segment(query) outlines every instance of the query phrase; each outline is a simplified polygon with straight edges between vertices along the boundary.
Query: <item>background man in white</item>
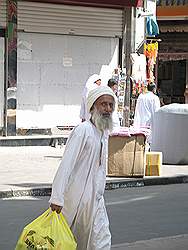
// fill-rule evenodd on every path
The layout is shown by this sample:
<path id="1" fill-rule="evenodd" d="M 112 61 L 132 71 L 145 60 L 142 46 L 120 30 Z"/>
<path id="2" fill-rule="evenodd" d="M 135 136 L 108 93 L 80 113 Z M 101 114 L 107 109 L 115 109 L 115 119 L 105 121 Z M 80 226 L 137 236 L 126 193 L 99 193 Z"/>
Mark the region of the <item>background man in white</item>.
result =
<path id="1" fill-rule="evenodd" d="M 108 82 L 107 86 L 109 86 L 111 88 L 115 95 L 115 107 L 114 111 L 112 115 L 113 125 L 113 132 L 118 131 L 120 128 L 120 121 L 118 111 L 118 100 L 117 96 L 118 88 L 118 82 L 114 79 L 109 79 Z"/>
<path id="2" fill-rule="evenodd" d="M 80 117 L 82 121 L 82 122 L 86 120 L 90 119 L 90 114 L 87 109 L 87 98 L 89 91 L 90 91 L 95 88 L 101 85 L 101 78 L 98 74 L 94 74 L 90 76 L 85 85 L 82 95 L 81 104 L 80 113 Z"/>
<path id="3" fill-rule="evenodd" d="M 153 120 L 155 112 L 160 108 L 160 100 L 158 96 L 156 94 L 156 85 L 153 83 L 151 83 L 147 85 L 147 91 L 140 94 L 137 100 L 135 111 L 134 122 L 133 124 L 134 128 L 138 129 L 141 128 L 148 128 L 150 132 L 149 133 L 147 137 L 147 141 L 150 145 L 152 141 L 152 132 Z"/>
<path id="4" fill-rule="evenodd" d="M 105 207 L 103 195 L 104 194 L 106 179 L 106 155 L 108 134 L 107 132 L 112 129 L 112 113 L 114 109 L 115 101 L 113 90 L 106 86 L 100 86 L 90 91 L 87 98 L 87 107 L 91 115 L 91 119 L 82 123 L 74 128 L 68 140 L 64 153 L 63 158 L 56 175 L 52 187 L 52 194 L 50 200 L 52 210 L 60 213 L 62 211 L 70 226 L 76 239 L 78 246 L 77 250 L 110 250 L 111 246 L 111 235 L 109 229 L 109 223 Z"/>
<path id="5" fill-rule="evenodd" d="M 156 94 L 156 85 L 153 83 L 151 83 L 147 85 L 147 90 L 145 93 L 141 93 L 138 98 L 137 101 L 135 110 L 134 123 L 135 124 L 133 124 L 135 128 L 146 127 L 151 127 L 154 113 L 160 108 L 160 102 L 159 98 Z"/>

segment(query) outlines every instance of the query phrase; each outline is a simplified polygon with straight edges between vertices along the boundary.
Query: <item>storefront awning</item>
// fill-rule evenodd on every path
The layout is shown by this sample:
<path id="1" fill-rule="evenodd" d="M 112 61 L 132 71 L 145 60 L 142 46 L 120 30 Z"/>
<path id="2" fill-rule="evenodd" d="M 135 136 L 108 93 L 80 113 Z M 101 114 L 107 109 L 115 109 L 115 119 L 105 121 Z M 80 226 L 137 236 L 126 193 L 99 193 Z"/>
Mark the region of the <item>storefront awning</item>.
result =
<path id="1" fill-rule="evenodd" d="M 185 53 L 159 53 L 158 55 L 158 59 L 162 61 L 171 61 L 184 60 L 188 60 L 188 52 L 183 52 Z"/>
<path id="2" fill-rule="evenodd" d="M 127 6 L 138 7 L 143 7 L 143 0 L 30 0 L 31 3 L 31 1 L 33 2 L 50 3 L 67 4 L 75 5 L 79 5 L 101 7 L 111 7 L 122 8 Z M 28 0 L 24 0 L 22 1 L 26 1 Z"/>
<path id="3" fill-rule="evenodd" d="M 177 24 L 176 23 L 175 21 L 173 25 L 169 24 L 165 25 L 161 24 L 163 25 L 160 25 L 160 32 L 164 32 L 162 33 L 167 32 L 188 32 L 188 22 L 186 25 L 186 23 L 181 25 Z"/>
<path id="4" fill-rule="evenodd" d="M 169 20 L 167 19 L 176 20 L 186 20 L 188 11 L 188 5 L 173 5 L 167 6 L 168 5 L 164 6 L 157 6 L 157 16 L 158 20 Z"/>
<path id="5" fill-rule="evenodd" d="M 174 61 L 179 60 L 183 60 L 188 59 L 188 52 L 187 33 L 185 32 L 167 32 L 165 33 L 160 33 L 160 37 L 161 41 L 159 44 L 159 48 L 158 59 L 161 60 L 165 61 L 174 60 Z"/>

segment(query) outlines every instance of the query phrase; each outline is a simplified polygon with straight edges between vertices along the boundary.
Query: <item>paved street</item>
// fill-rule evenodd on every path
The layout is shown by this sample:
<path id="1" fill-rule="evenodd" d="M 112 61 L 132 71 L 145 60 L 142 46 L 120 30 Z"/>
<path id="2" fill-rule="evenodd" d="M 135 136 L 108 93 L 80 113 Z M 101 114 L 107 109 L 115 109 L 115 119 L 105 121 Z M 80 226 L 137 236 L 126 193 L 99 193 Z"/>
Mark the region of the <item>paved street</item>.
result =
<path id="1" fill-rule="evenodd" d="M 109 216 L 112 234 L 112 241 L 113 245 L 112 249 L 119 250 L 175 250 L 179 249 L 183 250 L 187 250 L 188 240 L 188 184 L 175 184 L 177 185 L 148 186 L 150 187 L 119 189 L 105 192 L 107 208 Z M 45 210 L 48 205 L 48 201 L 49 197 L 20 197 L 12 199 L 0 199 L 0 209 L 0 250 L 13 250 L 16 241 L 23 227 Z"/>
<path id="2" fill-rule="evenodd" d="M 113 241 L 113 249 L 120 250 L 175 250 L 179 249 L 183 250 L 187 250 L 188 242 L 188 196 L 187 192 L 188 184 L 180 185 L 159 186 L 152 187 L 134 188 L 123 190 L 121 189 L 106 193 L 107 207 L 110 218 Z"/>
<path id="3" fill-rule="evenodd" d="M 41 188 L 44 193 L 44 188 L 51 188 L 52 181 L 60 163 L 65 147 L 58 147 L 56 148 L 48 146 L 23 146 L 21 147 L 0 147 L 0 171 L 1 175 L 0 182 L 0 198 L 6 197 L 8 196 L 1 196 L 2 192 L 6 192 L 8 191 L 16 196 L 21 195 L 28 190 L 32 189 L 36 189 Z M 143 181 L 148 184 L 153 185 L 153 181 L 156 184 L 179 183 L 177 179 L 180 177 L 185 180 L 182 182 L 188 182 L 188 165 L 161 165 L 161 176 L 147 176 L 143 178 L 123 178 L 107 177 L 107 183 L 112 183 L 114 188 L 119 188 L 119 186 L 133 186 L 129 184 L 134 180 L 141 184 L 138 186 L 143 186 Z M 162 178 L 167 178 L 166 180 L 162 180 Z M 124 185 L 120 185 L 124 183 Z"/>

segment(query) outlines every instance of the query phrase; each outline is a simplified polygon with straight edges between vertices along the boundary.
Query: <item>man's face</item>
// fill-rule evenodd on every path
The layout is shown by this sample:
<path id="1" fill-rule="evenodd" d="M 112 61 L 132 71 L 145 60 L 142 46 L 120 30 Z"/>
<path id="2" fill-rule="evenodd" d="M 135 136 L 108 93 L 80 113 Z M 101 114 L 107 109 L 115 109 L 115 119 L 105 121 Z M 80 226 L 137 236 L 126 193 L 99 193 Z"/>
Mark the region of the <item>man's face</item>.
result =
<path id="1" fill-rule="evenodd" d="M 108 95 L 104 95 L 100 97 L 96 100 L 95 105 L 95 106 L 99 113 L 100 114 L 105 117 L 109 117 L 112 113 L 113 112 L 115 103 L 114 102 L 114 98 L 112 96 Z"/>
<path id="2" fill-rule="evenodd" d="M 94 82 L 99 86 L 101 85 L 101 79 L 98 79 L 98 80 Z"/>
<path id="3" fill-rule="evenodd" d="M 118 85 L 116 84 L 111 87 L 111 88 L 116 95 L 118 90 Z"/>
<path id="4" fill-rule="evenodd" d="M 109 95 L 103 95 L 97 99 L 94 105 L 93 109 L 91 113 L 92 116 L 92 120 L 95 125 L 99 130 L 103 131 L 107 129 L 112 130 L 112 113 L 114 110 L 114 108 L 115 102 L 113 97 Z"/>

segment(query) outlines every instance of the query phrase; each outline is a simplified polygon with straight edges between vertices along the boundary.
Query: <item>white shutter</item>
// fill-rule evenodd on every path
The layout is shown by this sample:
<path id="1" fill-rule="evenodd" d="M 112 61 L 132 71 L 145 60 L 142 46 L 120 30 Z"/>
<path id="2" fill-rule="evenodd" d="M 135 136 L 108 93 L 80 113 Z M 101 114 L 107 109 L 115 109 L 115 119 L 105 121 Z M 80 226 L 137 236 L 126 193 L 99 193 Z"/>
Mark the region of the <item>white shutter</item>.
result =
<path id="1" fill-rule="evenodd" d="M 123 12 L 121 9 L 103 8 L 77 6 L 58 4 L 53 4 L 32 2 L 18 1 L 18 29 L 27 32 L 51 33 L 62 34 L 84 35 L 93 36 L 122 37 L 123 21 Z"/>
<path id="2" fill-rule="evenodd" d="M 1 27 L 5 28 L 6 26 L 6 0 L 0 0 L 0 28 L 3 28 Z"/>

